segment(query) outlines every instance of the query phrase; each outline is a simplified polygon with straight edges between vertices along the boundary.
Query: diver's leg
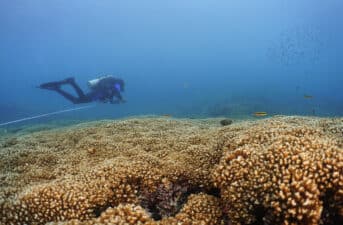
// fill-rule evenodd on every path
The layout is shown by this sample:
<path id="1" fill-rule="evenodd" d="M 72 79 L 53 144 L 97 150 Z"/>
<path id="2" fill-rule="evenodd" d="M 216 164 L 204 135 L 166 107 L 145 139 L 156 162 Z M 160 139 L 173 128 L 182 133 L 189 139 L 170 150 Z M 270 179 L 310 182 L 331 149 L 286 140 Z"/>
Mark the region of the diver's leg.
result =
<path id="1" fill-rule="evenodd" d="M 81 88 L 77 85 L 74 79 L 71 79 L 68 83 L 73 87 L 80 99 L 84 98 L 86 97 L 84 93 Z"/>
<path id="2" fill-rule="evenodd" d="M 58 88 L 57 90 L 56 88 L 56 92 L 60 94 L 64 97 L 70 101 L 75 104 L 86 103 L 92 102 L 92 98 L 88 97 L 90 96 L 85 95 L 81 97 L 75 97 L 72 95 L 63 90 Z"/>
<path id="3" fill-rule="evenodd" d="M 51 90 L 55 91 L 70 101 L 75 104 L 92 102 L 92 98 L 90 98 L 90 96 L 84 94 L 80 87 L 76 84 L 74 78 L 72 77 L 68 78 L 67 78 L 61 81 L 44 83 L 39 86 L 39 88 Z M 61 89 L 61 85 L 65 85 L 66 84 L 70 84 L 75 90 L 78 96 L 79 97 L 76 97 L 65 91 Z"/>
<path id="4" fill-rule="evenodd" d="M 78 100 L 80 99 L 73 96 L 65 91 L 60 89 L 61 88 L 58 88 L 54 90 L 56 91 L 56 92 L 60 94 L 65 98 L 75 104 L 82 103 Z"/>

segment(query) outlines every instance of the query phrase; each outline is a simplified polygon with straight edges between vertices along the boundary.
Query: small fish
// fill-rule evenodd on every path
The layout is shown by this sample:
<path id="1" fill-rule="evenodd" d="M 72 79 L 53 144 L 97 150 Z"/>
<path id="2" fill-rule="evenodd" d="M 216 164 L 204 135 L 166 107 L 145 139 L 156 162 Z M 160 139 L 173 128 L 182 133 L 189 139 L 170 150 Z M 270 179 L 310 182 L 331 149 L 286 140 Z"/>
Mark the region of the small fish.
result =
<path id="1" fill-rule="evenodd" d="M 254 112 L 253 115 L 257 117 L 263 117 L 268 115 L 267 112 Z"/>
<path id="2" fill-rule="evenodd" d="M 163 117 L 172 117 L 172 115 L 170 114 L 162 114 Z"/>
<path id="3" fill-rule="evenodd" d="M 310 95 L 305 94 L 304 97 L 306 99 L 312 99 L 313 97 L 314 96 Z"/>

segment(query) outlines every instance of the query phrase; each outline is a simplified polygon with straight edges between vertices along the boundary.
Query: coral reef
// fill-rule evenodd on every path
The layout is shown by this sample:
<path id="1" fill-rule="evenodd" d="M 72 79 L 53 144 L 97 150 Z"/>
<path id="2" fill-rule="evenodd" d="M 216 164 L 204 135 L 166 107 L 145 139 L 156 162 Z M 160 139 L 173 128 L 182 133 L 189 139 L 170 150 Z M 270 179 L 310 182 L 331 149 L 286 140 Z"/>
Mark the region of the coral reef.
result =
<path id="1" fill-rule="evenodd" d="M 143 224 L 147 225 L 200 224 L 333 224 L 341 222 L 343 217 L 343 191 L 342 168 L 343 120 L 296 117 L 274 117 L 266 120 L 236 122 L 228 126 L 220 126 L 220 119 L 192 120 L 178 120 L 167 118 L 146 118 L 95 122 L 77 125 L 69 128 L 39 132 L 27 135 L 16 136 L 16 145 L 5 144 L 9 139 L 0 140 L 0 173 L 0 224 L 57 224 L 61 225 L 82 224 Z"/>
<path id="2" fill-rule="evenodd" d="M 213 174 L 215 185 L 220 188 L 225 210 L 231 220 L 232 224 L 250 224 L 257 221 L 267 224 L 335 224 L 342 219 L 343 207 L 343 152 L 336 141 L 324 135 L 323 131 L 305 125 L 295 126 L 278 120 L 270 120 L 265 124 L 261 123 L 248 129 L 230 143 L 227 151 Z"/>
<path id="3" fill-rule="evenodd" d="M 133 225 L 137 224 L 146 225 L 173 225 L 184 224 L 195 225 L 200 224 L 217 225 L 224 224 L 224 220 L 222 220 L 222 213 L 219 201 L 220 200 L 215 197 L 201 193 L 199 194 L 193 194 L 189 196 L 188 200 L 182 208 L 179 213 L 174 216 L 176 217 L 167 217 L 159 221 L 152 220 L 150 213 L 140 206 L 133 204 L 120 204 L 115 208 L 110 207 L 97 218 L 95 218 L 85 221 L 74 219 L 67 222 L 53 222 L 48 225 L 85 225 L 106 224 Z"/>
<path id="4" fill-rule="evenodd" d="M 70 129 L 37 133 L 28 136 L 18 137 L 18 145 L 7 147 L 2 153 L 0 170 L 5 177 L 0 194 L 0 220 L 2 224 L 43 224 L 54 221 L 63 221 L 76 219 L 83 221 L 98 217 L 109 207 L 114 208 L 121 204 L 132 204 L 145 206 L 157 218 L 176 215 L 189 194 L 202 191 L 206 192 L 212 188 L 210 172 L 214 165 L 219 162 L 222 153 L 221 148 L 224 143 L 214 138 L 210 131 L 216 132 L 217 127 L 210 125 L 219 122 L 198 121 L 197 123 L 179 120 L 156 119 L 136 119 L 113 122 L 91 123 L 74 127 Z"/>
<path id="5" fill-rule="evenodd" d="M 132 204 L 120 204 L 114 208 L 111 207 L 106 209 L 106 211 L 101 214 L 98 218 L 91 219 L 86 221 L 81 221 L 77 219 L 74 219 L 67 222 L 59 222 L 61 223 L 54 222 L 48 224 L 50 225 L 90 225 L 103 224 L 108 225 L 112 224 L 121 225 L 137 225 L 135 224 L 144 225 L 155 225 L 154 221 L 150 218 L 149 214 L 142 207 Z"/>
<path id="6" fill-rule="evenodd" d="M 219 199 L 213 196 L 201 193 L 199 194 L 193 194 L 188 197 L 188 200 L 178 214 L 175 215 L 175 217 L 170 217 L 162 220 L 159 224 L 163 225 L 167 225 L 172 224 L 172 225 L 185 224 L 195 225 L 199 224 L 214 225 L 219 225 L 224 224 L 223 215 Z"/>
<path id="7" fill-rule="evenodd" d="M 162 179 L 162 183 L 157 186 L 156 190 L 153 191 L 149 190 L 145 190 L 145 193 L 142 193 L 142 197 L 141 202 L 142 206 L 152 212 L 152 217 L 155 219 L 160 219 L 164 217 L 175 215 L 180 209 L 180 208 L 186 200 L 187 196 L 186 194 L 193 191 L 189 190 L 193 187 L 189 185 L 187 180 L 179 181 L 173 183 L 164 178 Z"/>

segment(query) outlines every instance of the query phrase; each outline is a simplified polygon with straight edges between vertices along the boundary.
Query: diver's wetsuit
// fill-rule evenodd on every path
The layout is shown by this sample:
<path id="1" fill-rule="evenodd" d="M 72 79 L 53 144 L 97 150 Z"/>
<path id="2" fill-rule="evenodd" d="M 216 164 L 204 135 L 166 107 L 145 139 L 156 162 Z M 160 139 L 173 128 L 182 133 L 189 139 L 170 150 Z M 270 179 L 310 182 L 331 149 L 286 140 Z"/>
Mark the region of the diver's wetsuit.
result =
<path id="1" fill-rule="evenodd" d="M 79 86 L 75 82 L 74 78 L 68 78 L 62 81 L 43 83 L 38 87 L 42 89 L 52 90 L 57 92 L 70 101 L 75 104 L 94 102 L 93 101 L 109 102 L 113 104 L 116 103 L 124 102 L 124 101 L 120 93 L 122 91 L 124 91 L 124 84 L 123 80 L 114 78 L 115 77 L 110 77 L 99 81 L 98 85 L 89 92 L 85 94 Z M 76 92 L 78 96 L 76 97 L 65 91 L 61 89 L 61 86 L 68 84 L 72 86 Z M 117 98 L 117 100 L 113 100 L 113 96 Z"/>

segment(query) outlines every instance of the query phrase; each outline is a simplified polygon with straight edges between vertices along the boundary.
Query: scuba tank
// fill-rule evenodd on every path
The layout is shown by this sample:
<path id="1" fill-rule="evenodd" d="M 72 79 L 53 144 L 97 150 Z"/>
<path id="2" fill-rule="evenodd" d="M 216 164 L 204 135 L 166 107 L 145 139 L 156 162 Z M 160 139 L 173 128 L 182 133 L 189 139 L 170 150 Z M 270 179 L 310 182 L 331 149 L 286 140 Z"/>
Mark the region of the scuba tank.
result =
<path id="1" fill-rule="evenodd" d="M 90 80 L 87 82 L 88 86 L 90 89 L 94 89 L 97 85 L 99 82 L 99 78 L 91 80 Z"/>
<path id="2" fill-rule="evenodd" d="M 113 76 L 109 75 L 105 76 L 103 76 L 95 79 L 89 80 L 87 83 L 89 88 L 92 89 L 96 89 L 98 88 L 101 81 L 111 78 L 109 79 L 113 79 Z"/>

